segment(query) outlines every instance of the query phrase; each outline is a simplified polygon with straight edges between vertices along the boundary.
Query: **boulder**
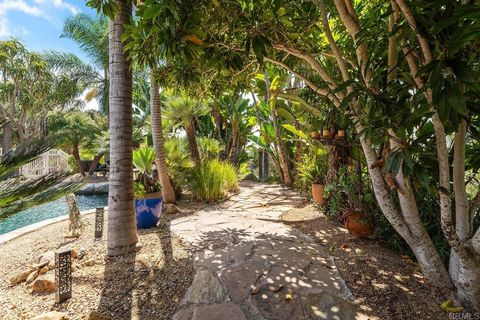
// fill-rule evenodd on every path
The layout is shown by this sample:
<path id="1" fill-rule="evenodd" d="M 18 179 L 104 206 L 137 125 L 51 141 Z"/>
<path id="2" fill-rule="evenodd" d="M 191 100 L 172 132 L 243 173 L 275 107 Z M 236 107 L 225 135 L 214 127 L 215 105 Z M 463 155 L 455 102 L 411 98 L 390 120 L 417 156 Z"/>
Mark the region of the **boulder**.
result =
<path id="1" fill-rule="evenodd" d="M 30 283 L 36 279 L 39 273 L 39 270 L 37 269 L 33 271 L 28 275 L 28 276 L 26 280 L 26 283 Z"/>
<path id="2" fill-rule="evenodd" d="M 46 266 L 40 269 L 39 270 L 39 274 L 44 274 L 48 272 L 49 270 L 49 268 L 50 267 Z"/>
<path id="3" fill-rule="evenodd" d="M 43 313 L 32 318 L 31 320 L 69 320 L 69 317 L 64 313 L 55 311 L 51 311 L 49 312 Z"/>
<path id="4" fill-rule="evenodd" d="M 96 311 L 92 310 L 84 317 L 84 320 L 111 320 L 111 318 L 100 313 Z"/>
<path id="5" fill-rule="evenodd" d="M 50 293 L 55 292 L 56 288 L 56 283 L 53 277 L 54 276 L 50 277 L 46 277 L 38 278 L 32 283 L 32 293 Z"/>
<path id="6" fill-rule="evenodd" d="M 55 266 L 55 252 L 53 251 L 47 251 L 41 255 L 39 259 L 39 263 L 43 263 L 47 262 L 48 264 L 49 269 L 53 269 Z"/>
<path id="7" fill-rule="evenodd" d="M 179 212 L 180 211 L 176 205 L 174 204 L 169 203 L 164 205 L 164 209 L 163 209 L 166 214 L 175 214 Z"/>
<path id="8" fill-rule="evenodd" d="M 14 276 L 10 279 L 10 283 L 13 285 L 16 285 L 27 280 L 28 277 L 32 272 L 36 270 L 35 268 L 31 267 L 29 268 L 24 270 Z"/>

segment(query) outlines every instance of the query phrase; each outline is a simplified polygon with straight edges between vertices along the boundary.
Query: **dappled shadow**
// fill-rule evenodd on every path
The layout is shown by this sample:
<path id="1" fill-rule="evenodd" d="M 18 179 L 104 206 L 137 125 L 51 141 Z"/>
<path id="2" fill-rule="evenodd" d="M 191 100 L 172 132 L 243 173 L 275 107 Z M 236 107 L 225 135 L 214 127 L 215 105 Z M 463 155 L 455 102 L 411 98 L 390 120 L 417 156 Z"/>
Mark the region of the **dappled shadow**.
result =
<path id="1" fill-rule="evenodd" d="M 286 235 L 275 233 L 275 231 L 258 234 L 241 228 L 228 228 L 221 230 L 202 232 L 192 246 L 195 253 L 195 270 L 209 270 L 220 282 L 229 299 L 240 306 L 247 319 L 254 319 L 260 315 L 270 319 L 335 319 L 353 319 L 360 314 L 355 305 L 349 301 L 350 293 L 340 277 L 332 260 L 322 247 L 294 232 Z M 208 296 L 201 296 L 205 299 L 199 303 L 195 292 L 188 292 L 186 309 L 197 308 L 199 313 L 207 304 L 212 303 Z M 207 282 L 203 287 L 209 287 Z"/>
<path id="2" fill-rule="evenodd" d="M 133 299 L 133 291 L 135 284 L 135 261 L 136 253 L 134 252 L 123 256 L 113 257 L 105 257 L 104 284 L 98 307 L 98 313 L 117 319 L 131 319 L 132 315 Z"/>
<path id="3" fill-rule="evenodd" d="M 168 219 L 163 218 L 159 227 L 142 230 L 138 230 L 140 241 L 145 240 L 146 244 L 138 252 L 115 258 L 106 258 L 104 283 L 104 287 L 97 310 L 102 314 L 115 319 L 171 319 L 193 278 L 193 262 L 187 251 L 182 249 L 178 239 L 172 238 L 170 231 L 170 223 Z"/>
<path id="4" fill-rule="evenodd" d="M 324 216 L 305 222 L 294 222 L 289 224 L 314 237 L 315 241 L 327 250 L 329 254 L 335 257 L 335 263 L 341 275 L 362 309 L 380 319 L 410 319 L 414 318 L 431 319 L 441 319 L 445 316 L 438 307 L 436 300 L 437 293 L 428 286 L 417 264 L 410 257 L 401 254 L 390 249 L 378 241 L 351 237 L 348 232 L 339 222 L 331 220 Z"/>

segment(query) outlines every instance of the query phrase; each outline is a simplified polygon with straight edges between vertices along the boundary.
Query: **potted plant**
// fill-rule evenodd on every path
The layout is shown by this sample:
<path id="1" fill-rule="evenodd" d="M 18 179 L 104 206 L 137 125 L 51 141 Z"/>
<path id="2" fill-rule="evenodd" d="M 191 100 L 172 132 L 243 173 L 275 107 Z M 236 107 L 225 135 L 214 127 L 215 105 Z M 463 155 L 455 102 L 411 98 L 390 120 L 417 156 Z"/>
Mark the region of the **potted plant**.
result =
<path id="1" fill-rule="evenodd" d="M 300 172 L 301 178 L 311 183 L 311 195 L 314 200 L 318 205 L 323 206 L 324 204 L 324 197 L 325 179 L 327 171 L 327 166 L 326 151 L 324 148 L 312 146 L 311 150 L 312 156 L 308 161 L 307 165 L 303 167 L 302 172 Z"/>
<path id="2" fill-rule="evenodd" d="M 139 173 L 137 178 L 135 181 L 135 200 L 136 222 L 138 228 L 148 228 L 156 226 L 160 218 L 162 211 L 163 202 L 160 184 L 157 178 L 153 176 L 154 152 L 152 147 L 144 146 L 133 151 L 133 163 Z"/>
<path id="3" fill-rule="evenodd" d="M 325 156 L 320 157 L 316 156 L 315 166 L 313 174 L 314 180 L 313 178 L 311 189 L 312 197 L 316 203 L 320 206 L 324 206 L 324 199 L 325 179 L 327 171 Z"/>
<path id="4" fill-rule="evenodd" d="M 345 200 L 345 205 L 342 210 L 343 214 L 341 218 L 346 228 L 352 235 L 360 237 L 369 238 L 373 235 L 374 230 L 373 226 L 365 213 L 365 207 L 363 201 L 363 195 L 361 189 L 361 177 L 359 173 L 346 167 L 342 167 L 339 173 L 343 196 Z"/>

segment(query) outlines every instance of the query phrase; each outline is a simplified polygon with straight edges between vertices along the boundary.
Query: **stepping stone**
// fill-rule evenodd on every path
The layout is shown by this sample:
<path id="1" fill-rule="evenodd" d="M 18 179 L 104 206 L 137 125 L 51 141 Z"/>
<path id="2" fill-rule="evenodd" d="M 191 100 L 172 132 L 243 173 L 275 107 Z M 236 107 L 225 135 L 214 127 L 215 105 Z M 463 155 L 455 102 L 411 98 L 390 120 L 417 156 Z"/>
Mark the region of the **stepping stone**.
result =
<path id="1" fill-rule="evenodd" d="M 202 303 L 208 303 L 224 301 L 226 297 L 225 292 L 221 284 L 216 276 L 210 271 L 205 269 L 197 271 L 193 281 L 192 285 L 189 289 L 187 295 L 187 300 L 188 302 L 197 304 Z"/>
<path id="2" fill-rule="evenodd" d="M 225 302 L 223 303 L 196 307 L 194 311 L 192 320 L 246 320 L 244 313 L 238 305 L 230 302 Z"/>
<path id="3" fill-rule="evenodd" d="M 258 261 L 247 261 L 239 265 L 231 266 L 222 271 L 221 277 L 224 282 L 227 286 L 230 297 L 233 302 L 241 303 L 244 300 L 250 295 L 250 290 L 252 285 L 254 285 L 260 274 L 264 272 L 265 268 L 262 262 Z"/>
<path id="4" fill-rule="evenodd" d="M 277 319 L 300 320 L 309 319 L 304 314 L 299 294 L 287 286 L 276 292 L 271 291 L 266 285 L 256 295 L 252 295 L 252 302 L 263 316 L 267 319 Z"/>
<path id="5" fill-rule="evenodd" d="M 370 318 L 368 316 L 360 312 L 358 306 L 343 299 L 325 292 L 312 292 L 301 296 L 301 303 L 305 312 L 306 319 L 345 320 L 366 320 Z"/>

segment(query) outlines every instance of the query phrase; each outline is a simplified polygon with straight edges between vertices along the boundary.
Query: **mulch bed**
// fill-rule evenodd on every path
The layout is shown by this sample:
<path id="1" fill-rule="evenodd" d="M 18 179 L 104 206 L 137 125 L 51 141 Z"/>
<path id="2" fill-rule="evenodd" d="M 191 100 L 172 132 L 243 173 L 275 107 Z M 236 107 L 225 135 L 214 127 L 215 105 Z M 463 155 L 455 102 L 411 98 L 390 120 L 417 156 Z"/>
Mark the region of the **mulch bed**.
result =
<path id="1" fill-rule="evenodd" d="M 446 319 L 447 315 L 438 307 L 441 299 L 438 293 L 430 288 L 420 271 L 418 264 L 406 256 L 387 247 L 379 241 L 373 240 L 351 238 L 348 232 L 339 222 L 330 220 L 322 214 L 318 218 L 319 210 L 310 205 L 304 208 L 295 209 L 285 214 L 284 222 L 314 237 L 316 241 L 325 246 L 333 257 L 338 269 L 355 298 L 357 303 L 369 314 L 382 319 L 408 320 L 413 319 Z"/>

